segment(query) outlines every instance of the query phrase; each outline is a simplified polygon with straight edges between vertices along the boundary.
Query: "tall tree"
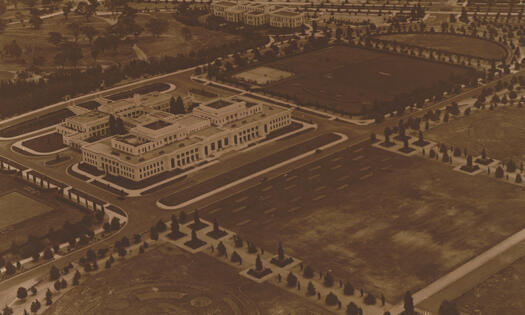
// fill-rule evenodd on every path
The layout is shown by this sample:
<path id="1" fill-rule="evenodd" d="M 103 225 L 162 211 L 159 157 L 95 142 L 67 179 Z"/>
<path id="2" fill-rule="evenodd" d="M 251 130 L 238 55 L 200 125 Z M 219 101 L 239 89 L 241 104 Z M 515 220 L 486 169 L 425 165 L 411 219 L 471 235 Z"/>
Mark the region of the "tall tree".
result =
<path id="1" fill-rule="evenodd" d="M 73 7 L 73 2 L 71 1 L 67 1 L 62 8 L 62 10 L 65 20 L 67 20 L 70 13 Z"/>
<path id="2" fill-rule="evenodd" d="M 159 18 L 153 18 L 148 21 L 146 25 L 145 25 L 147 30 L 156 38 L 157 38 L 168 30 L 169 24 L 167 20 Z"/>
<path id="3" fill-rule="evenodd" d="M 80 28 L 80 32 L 88 39 L 89 43 L 90 44 L 91 44 L 93 39 L 98 33 L 98 32 L 93 26 L 89 25 L 85 25 Z"/>

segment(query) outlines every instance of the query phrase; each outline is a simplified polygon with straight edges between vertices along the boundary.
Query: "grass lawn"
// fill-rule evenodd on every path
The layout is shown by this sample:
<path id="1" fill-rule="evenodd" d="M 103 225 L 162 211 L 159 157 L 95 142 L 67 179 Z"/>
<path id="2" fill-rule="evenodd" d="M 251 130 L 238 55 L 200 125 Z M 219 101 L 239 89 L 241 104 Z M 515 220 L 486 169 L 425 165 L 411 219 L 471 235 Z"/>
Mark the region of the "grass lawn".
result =
<path id="1" fill-rule="evenodd" d="M 62 135 L 56 132 L 48 134 L 22 142 L 22 146 L 23 145 L 33 150 L 44 153 L 51 152 L 67 147 L 63 142 Z"/>
<path id="2" fill-rule="evenodd" d="M 72 13 L 66 21 L 62 15 L 46 19 L 39 30 L 34 30 L 28 25 L 14 24 L 8 26 L 0 38 L 0 48 L 15 40 L 23 50 L 22 58 L 18 60 L 11 58 L 0 59 L 1 78 L 8 78 L 12 75 L 8 71 L 22 70 L 30 65 L 33 56 L 40 56 L 44 57 L 44 63 L 40 66 L 43 70 L 56 68 L 54 58 L 58 51 L 55 45 L 48 41 L 50 32 L 59 32 L 70 40 L 74 40 L 73 34 L 68 27 L 69 23 L 76 22 L 83 26 L 89 25 L 95 28 L 100 34 L 104 34 L 108 26 L 113 22 L 111 16 L 105 17 L 94 16 L 88 20 Z M 136 38 L 137 46 L 145 52 L 148 57 L 167 55 L 175 56 L 180 53 L 188 53 L 201 48 L 225 44 L 239 38 L 238 36 L 216 31 L 211 31 L 201 27 L 188 27 L 192 35 L 192 39 L 186 40 L 181 31 L 184 25 L 178 22 L 167 13 L 139 13 L 136 18 L 136 22 L 143 27 L 152 17 L 160 17 L 169 21 L 169 30 L 159 38 L 155 38 L 145 31 Z M 122 64 L 137 57 L 132 44 L 122 44 L 115 50 L 109 50 L 99 55 L 96 61 L 91 57 L 91 46 L 86 36 L 80 35 L 77 40 L 82 49 L 83 58 L 79 62 L 78 67 L 91 66 L 97 63 L 103 65 Z"/>
<path id="3" fill-rule="evenodd" d="M 74 113 L 68 109 L 64 108 L 47 114 L 37 116 L 36 118 L 25 120 L 19 123 L 9 127 L 0 130 L 0 137 L 14 137 L 20 135 L 38 130 L 44 128 L 50 127 L 61 122 L 66 118 L 74 115 Z"/>
<path id="4" fill-rule="evenodd" d="M 525 277 L 525 258 L 521 258 L 513 263 L 508 267 L 493 275 L 470 291 L 455 301 L 456 305 L 460 308 L 463 314 L 469 314 L 498 315 L 502 314 L 509 315 L 522 315 L 525 308 L 525 301 L 523 297 L 525 293 L 525 283 L 523 280 Z"/>
<path id="5" fill-rule="evenodd" d="M 181 53 L 186 54 L 204 48 L 224 45 L 241 38 L 238 36 L 223 32 L 210 30 L 200 27 L 187 26 L 177 21 L 173 18 L 171 13 L 151 13 L 149 14 L 141 14 L 137 16 L 136 21 L 141 25 L 145 25 L 151 18 L 156 17 L 163 18 L 169 22 L 168 31 L 158 38 L 154 38 L 150 33 L 145 32 L 140 36 L 137 44 L 145 53 L 149 57 L 155 56 L 156 57 L 167 55 L 175 56 Z M 189 29 L 191 37 L 186 40 L 182 31 L 183 27 Z"/>
<path id="6" fill-rule="evenodd" d="M 525 128 L 522 123 L 525 118 L 525 109 L 514 107 L 499 107 L 492 111 L 488 110 L 476 111 L 470 115 L 449 121 L 449 123 L 440 125 L 425 132 L 425 137 L 435 141 L 464 148 L 476 155 L 480 154 L 484 146 L 488 156 L 494 158 L 501 160 L 513 159 L 515 161 L 525 161 L 525 147 L 522 145 L 525 141 Z"/>
<path id="7" fill-rule="evenodd" d="M 376 37 L 382 39 L 396 41 L 400 43 L 404 43 L 429 48 L 439 49 L 454 53 L 458 53 L 491 59 L 497 59 L 499 60 L 505 57 L 506 53 L 505 49 L 498 44 L 485 40 L 458 35 L 444 34 L 432 34 L 426 33 L 424 34 L 399 34 L 383 35 Z"/>
<path id="8" fill-rule="evenodd" d="M 6 194 L 0 197 L 0 229 L 29 219 L 52 210 L 52 208 L 25 195 L 19 192 L 15 191 Z"/>
<path id="9" fill-rule="evenodd" d="M 300 103 L 318 104 L 352 113 L 360 113 L 364 107 L 371 107 L 375 101 L 389 101 L 403 93 L 409 93 L 418 88 L 429 88 L 441 80 L 447 80 L 453 75 L 467 75 L 470 70 L 456 66 L 449 65 L 362 49 L 343 46 L 337 46 L 282 59 L 265 65 L 266 66 L 294 73 L 292 77 L 264 86 L 270 92 L 297 97 Z"/>
<path id="10" fill-rule="evenodd" d="M 0 175 L 0 190 L 5 193 L 0 199 L 0 212 L 2 215 L 0 222 L 0 253 L 8 249 L 13 241 L 19 244 L 24 243 L 30 234 L 39 237 L 45 235 L 52 226 L 56 231 L 67 221 L 73 223 L 79 221 L 85 214 L 85 213 L 56 197 L 56 193 L 42 193 L 28 185 L 27 183 L 15 177 L 7 175 Z"/>
<path id="11" fill-rule="evenodd" d="M 467 176 L 451 170 L 448 166 L 418 158 L 409 158 L 362 145 L 356 148 L 345 150 L 253 187 L 199 210 L 200 214 L 207 219 L 217 219 L 220 224 L 240 233 L 241 237 L 269 250 L 276 250 L 278 241 L 282 241 L 287 252 L 309 264 L 317 271 L 332 270 L 335 278 L 349 280 L 357 287 L 378 295 L 383 293 L 390 303 L 398 303 L 407 290 L 416 291 L 523 227 L 525 198 L 521 188 L 503 184 L 490 178 Z"/>
<path id="12" fill-rule="evenodd" d="M 193 255 L 167 245 L 163 245 L 146 251 L 146 254 L 130 258 L 123 262 L 115 264 L 112 268 L 91 276 L 80 286 L 74 288 L 53 304 L 46 314 L 159 314 L 177 314 L 184 315 L 195 314 L 229 314 L 233 315 L 250 314 L 327 314 L 330 313 L 303 299 L 269 284 L 258 284 L 238 275 L 237 270 L 204 254 Z"/>

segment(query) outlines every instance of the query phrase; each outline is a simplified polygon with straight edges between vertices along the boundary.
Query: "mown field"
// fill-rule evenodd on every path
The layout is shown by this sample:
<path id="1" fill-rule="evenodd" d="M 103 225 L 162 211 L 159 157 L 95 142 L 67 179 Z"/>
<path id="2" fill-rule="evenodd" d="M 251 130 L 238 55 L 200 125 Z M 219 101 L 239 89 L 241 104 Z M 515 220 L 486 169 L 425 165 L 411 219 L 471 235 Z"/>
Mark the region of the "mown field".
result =
<path id="1" fill-rule="evenodd" d="M 389 40 L 407 44 L 419 46 L 428 48 L 439 49 L 454 53 L 458 53 L 462 54 L 491 59 L 496 59 L 500 60 L 506 56 L 506 52 L 504 48 L 497 44 L 489 41 L 464 36 L 445 34 L 426 34 L 393 34 L 376 36 L 380 39 Z"/>
<path id="2" fill-rule="evenodd" d="M 369 108 L 377 101 L 389 101 L 404 93 L 408 94 L 416 89 L 432 87 L 440 81 L 445 81 L 454 76 L 468 75 L 472 71 L 460 67 L 362 49 L 342 46 L 337 46 L 282 59 L 266 64 L 266 66 L 294 73 L 292 77 L 264 86 L 267 91 L 298 98 L 300 104 L 318 104 L 328 108 L 345 111 L 351 113 L 360 113 L 364 109 Z"/>
<path id="3" fill-rule="evenodd" d="M 505 161 L 511 159 L 515 161 L 525 161 L 525 148 L 521 145 L 525 140 L 525 128 L 522 123 L 525 118 L 525 109 L 516 107 L 497 107 L 494 111 L 487 110 L 477 111 L 470 115 L 455 119 L 431 129 L 425 133 L 425 137 L 434 141 L 464 148 L 476 155 L 480 154 L 483 148 L 485 148 L 488 156 L 494 158 Z"/>
<path id="4" fill-rule="evenodd" d="M 417 291 L 523 227 L 525 198 L 521 188 L 504 184 L 486 177 L 472 177 L 452 171 L 449 166 L 417 158 L 408 158 L 363 145 L 333 155 L 233 195 L 199 210 L 200 214 L 210 220 L 217 218 L 220 224 L 240 233 L 241 237 L 269 250 L 274 250 L 278 241 L 282 241 L 288 253 L 301 259 L 318 271 L 332 270 L 335 277 L 351 281 L 355 286 L 378 295 L 383 293 L 389 302 L 395 305 L 407 290 Z"/>
<path id="5" fill-rule="evenodd" d="M 82 285 L 73 289 L 50 307 L 44 314 L 77 314 L 81 315 L 94 314 L 135 314 L 139 315 L 154 314 L 202 315 L 209 314 L 249 315 L 256 314 L 331 314 L 317 306 L 281 289 L 266 283 L 258 284 L 238 275 L 237 270 L 204 254 L 192 255 L 180 249 L 165 245 L 147 251 L 144 255 L 136 256 L 124 262 L 116 264 L 110 269 L 89 277 Z"/>

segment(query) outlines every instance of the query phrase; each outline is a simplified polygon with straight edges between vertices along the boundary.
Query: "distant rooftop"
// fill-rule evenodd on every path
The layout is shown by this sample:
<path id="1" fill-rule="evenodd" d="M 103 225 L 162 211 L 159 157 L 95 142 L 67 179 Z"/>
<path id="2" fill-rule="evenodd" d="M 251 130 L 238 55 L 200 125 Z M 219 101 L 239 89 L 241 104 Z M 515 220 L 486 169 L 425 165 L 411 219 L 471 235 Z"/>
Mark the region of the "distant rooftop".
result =
<path id="1" fill-rule="evenodd" d="M 158 120 L 151 123 L 145 125 L 143 126 L 149 129 L 156 130 L 158 130 L 164 128 L 171 125 L 170 123 L 160 120 Z"/>
<path id="2" fill-rule="evenodd" d="M 96 110 L 94 110 L 83 114 L 74 116 L 67 118 L 70 121 L 75 121 L 81 123 L 83 123 L 100 119 L 104 117 L 109 116 L 107 114 Z"/>
<path id="3" fill-rule="evenodd" d="M 227 1 L 220 1 L 215 3 L 216 5 L 229 6 L 236 6 L 237 4 L 238 3 Z"/>
<path id="4" fill-rule="evenodd" d="M 121 136 L 117 136 L 116 135 L 115 140 L 125 143 L 129 145 L 135 146 L 135 147 L 145 143 L 145 142 L 138 139 L 139 138 L 133 135 L 127 134 L 128 135 Z"/>
<path id="5" fill-rule="evenodd" d="M 271 14 L 277 15 L 286 16 L 288 17 L 293 16 L 298 16 L 301 14 L 299 13 L 286 10 L 282 10 L 280 11 L 276 11 Z"/>
<path id="6" fill-rule="evenodd" d="M 219 109 L 227 106 L 233 104 L 232 102 L 227 101 L 220 99 L 213 102 L 206 104 L 205 105 L 212 108 L 217 109 Z"/>

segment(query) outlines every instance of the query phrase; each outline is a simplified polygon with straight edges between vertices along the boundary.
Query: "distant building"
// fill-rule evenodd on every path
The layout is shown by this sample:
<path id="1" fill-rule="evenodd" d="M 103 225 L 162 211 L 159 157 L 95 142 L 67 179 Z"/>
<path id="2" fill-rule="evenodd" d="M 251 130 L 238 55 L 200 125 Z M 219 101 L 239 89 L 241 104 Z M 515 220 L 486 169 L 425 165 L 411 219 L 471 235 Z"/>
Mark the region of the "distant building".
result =
<path id="1" fill-rule="evenodd" d="M 269 25 L 273 27 L 286 28 L 297 28 L 304 24 L 305 18 L 304 14 L 292 11 L 292 9 L 273 5 L 268 5 L 259 3 L 245 2 L 220 1 L 211 3 L 211 10 L 213 15 L 222 17 L 227 21 L 235 23 L 243 23 L 252 26 L 256 26 Z"/>
<path id="2" fill-rule="evenodd" d="M 65 144 L 74 148 L 79 149 L 86 139 L 93 137 L 108 136 L 109 126 L 109 115 L 98 110 L 94 110 L 83 114 L 66 118 L 65 121 L 60 124 L 56 127 L 56 131 L 62 135 L 64 144 Z"/>
<path id="3" fill-rule="evenodd" d="M 297 28 L 304 24 L 304 14 L 296 12 L 291 11 L 286 9 L 276 11 L 269 13 L 269 22 L 270 26 L 274 27 L 283 28 Z"/>
<path id="4" fill-rule="evenodd" d="M 225 153 L 234 150 L 239 150 L 264 139 L 271 132 L 289 125 L 291 121 L 291 110 L 272 105 L 244 96 L 235 96 L 227 98 L 218 98 L 199 105 L 193 109 L 192 114 L 176 115 L 150 107 L 157 102 L 151 96 L 148 103 L 136 107 L 129 105 L 116 104 L 111 111 L 120 114 L 134 112 L 139 114 L 123 118 L 126 127 L 131 126 L 126 134 L 109 137 L 81 146 L 82 161 L 110 174 L 123 177 L 135 181 L 140 181 L 164 172 L 179 169 L 185 169 L 215 159 Z M 107 103 L 104 110 L 109 111 L 112 103 Z"/>
<path id="5" fill-rule="evenodd" d="M 211 6 L 212 14 L 216 16 L 220 16 L 221 17 L 226 18 L 226 11 L 229 9 L 237 6 L 237 2 L 225 1 L 219 1 L 217 2 L 213 2 Z"/>

